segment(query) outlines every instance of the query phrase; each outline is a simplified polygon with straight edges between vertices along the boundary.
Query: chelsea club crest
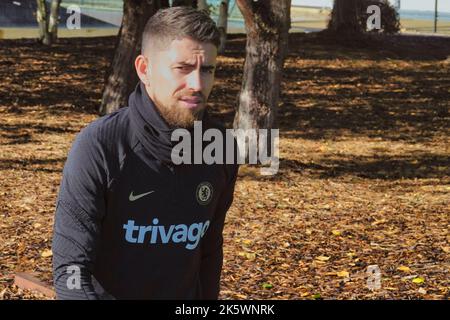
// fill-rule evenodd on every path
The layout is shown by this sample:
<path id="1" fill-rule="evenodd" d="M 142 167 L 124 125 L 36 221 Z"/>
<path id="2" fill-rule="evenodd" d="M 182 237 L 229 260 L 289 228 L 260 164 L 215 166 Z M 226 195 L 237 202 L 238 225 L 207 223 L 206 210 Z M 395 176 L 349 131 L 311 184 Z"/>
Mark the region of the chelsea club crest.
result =
<path id="1" fill-rule="evenodd" d="M 200 205 L 206 205 L 211 201 L 213 193 L 213 188 L 210 182 L 203 182 L 198 185 L 196 192 L 196 196 L 197 200 Z"/>

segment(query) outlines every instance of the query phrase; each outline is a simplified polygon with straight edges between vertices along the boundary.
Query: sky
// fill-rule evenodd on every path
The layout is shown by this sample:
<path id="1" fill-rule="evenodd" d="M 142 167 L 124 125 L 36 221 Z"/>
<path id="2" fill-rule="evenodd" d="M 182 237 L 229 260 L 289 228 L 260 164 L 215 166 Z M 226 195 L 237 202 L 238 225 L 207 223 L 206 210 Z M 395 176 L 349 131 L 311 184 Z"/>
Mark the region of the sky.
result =
<path id="1" fill-rule="evenodd" d="M 423 10 L 434 11 L 435 0 L 401 0 L 401 8 L 407 10 Z M 334 0 L 292 0 L 292 5 L 301 5 L 320 6 L 324 6 L 331 7 Z M 446 12 L 450 12 L 450 0 L 438 0 L 438 7 L 439 11 Z M 396 2 L 393 0 L 389 0 L 393 3 Z"/>

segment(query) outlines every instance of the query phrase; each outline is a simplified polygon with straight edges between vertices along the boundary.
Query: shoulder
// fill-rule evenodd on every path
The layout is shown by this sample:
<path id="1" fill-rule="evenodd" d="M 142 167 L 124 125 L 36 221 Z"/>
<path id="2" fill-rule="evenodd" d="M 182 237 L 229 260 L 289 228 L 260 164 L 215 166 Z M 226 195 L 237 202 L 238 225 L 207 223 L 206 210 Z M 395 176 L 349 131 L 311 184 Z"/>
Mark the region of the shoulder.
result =
<path id="1" fill-rule="evenodd" d="M 107 167 L 112 167 L 115 162 L 119 166 L 125 155 L 125 150 L 127 145 L 129 128 L 128 112 L 128 108 L 124 107 L 110 114 L 101 117 L 91 122 L 78 133 L 74 141 L 68 157 L 71 163 L 80 162 L 79 166 L 88 166 L 103 167 L 107 170 Z"/>
<path id="2" fill-rule="evenodd" d="M 103 116 L 93 121 L 80 131 L 79 135 L 85 138 L 89 138 L 92 142 L 96 142 L 106 146 L 115 142 L 118 141 L 118 138 L 126 133 L 128 126 L 128 107 L 124 107 L 112 113 Z"/>
<path id="3" fill-rule="evenodd" d="M 128 112 L 128 107 L 124 107 L 114 112 L 103 116 L 95 120 L 90 123 L 80 131 L 76 138 L 75 143 L 81 144 L 83 147 L 93 149 L 94 151 L 113 152 L 120 144 L 125 143 L 127 137 L 129 125 Z"/>

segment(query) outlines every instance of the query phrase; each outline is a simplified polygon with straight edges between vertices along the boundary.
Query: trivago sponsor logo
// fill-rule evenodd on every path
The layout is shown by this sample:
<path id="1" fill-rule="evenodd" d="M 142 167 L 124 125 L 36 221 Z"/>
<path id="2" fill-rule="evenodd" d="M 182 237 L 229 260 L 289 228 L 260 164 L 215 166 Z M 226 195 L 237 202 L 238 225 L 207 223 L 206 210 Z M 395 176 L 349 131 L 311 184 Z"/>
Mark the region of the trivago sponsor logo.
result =
<path id="1" fill-rule="evenodd" d="M 150 244 L 167 244 L 171 242 L 174 243 L 185 243 L 185 248 L 189 250 L 194 250 L 197 246 L 200 240 L 205 234 L 210 224 L 209 220 L 202 222 L 189 225 L 183 224 L 171 225 L 167 227 L 162 225 L 158 225 L 159 221 L 159 218 L 153 218 L 153 225 L 143 226 L 136 225 L 134 220 L 128 220 L 127 224 L 122 225 L 125 232 L 125 240 L 130 243 L 141 244 L 145 243 Z"/>

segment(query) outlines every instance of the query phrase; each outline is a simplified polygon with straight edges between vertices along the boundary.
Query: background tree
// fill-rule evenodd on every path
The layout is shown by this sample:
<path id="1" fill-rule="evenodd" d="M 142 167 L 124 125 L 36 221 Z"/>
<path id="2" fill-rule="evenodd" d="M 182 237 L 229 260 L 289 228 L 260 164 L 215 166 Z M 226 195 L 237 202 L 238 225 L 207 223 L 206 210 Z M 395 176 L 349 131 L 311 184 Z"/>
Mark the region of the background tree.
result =
<path id="1" fill-rule="evenodd" d="M 227 28 L 229 1 L 227 0 L 223 0 L 220 2 L 219 9 L 219 16 L 217 26 L 220 32 L 220 44 L 218 50 L 219 53 L 224 53 L 226 44 L 227 32 Z"/>
<path id="2" fill-rule="evenodd" d="M 115 54 L 106 77 L 101 105 L 99 110 L 101 114 L 109 113 L 127 105 L 128 97 L 135 87 L 138 81 L 138 77 L 134 69 L 134 61 L 141 49 L 141 38 L 143 30 L 148 19 L 159 9 L 168 4 L 168 1 L 148 0 L 125 0 L 124 3 L 122 22 L 116 44 Z"/>
<path id="3" fill-rule="evenodd" d="M 209 9 L 208 4 L 206 0 L 197 0 L 197 9 L 199 10 L 203 10 L 209 13 Z"/>
<path id="4" fill-rule="evenodd" d="M 367 14 L 367 8 L 372 5 L 376 5 L 380 8 L 381 14 L 380 18 L 381 22 L 381 30 L 374 29 L 373 32 L 394 33 L 398 32 L 400 29 L 400 22 L 398 13 L 388 0 L 335 0 L 334 3 L 327 31 L 337 38 L 351 40 L 353 38 L 360 39 L 367 30 L 367 20 L 371 14 Z"/>
<path id="5" fill-rule="evenodd" d="M 47 4 L 45 0 L 37 0 L 37 9 L 36 16 L 39 27 L 39 39 L 42 43 L 46 45 L 50 45 L 57 40 L 57 28 L 59 21 L 59 16 L 58 16 L 61 0 L 52 0 L 50 5 L 50 9 L 47 8 Z"/>
<path id="6" fill-rule="evenodd" d="M 275 124 L 284 60 L 287 52 L 288 42 L 288 33 L 290 26 L 290 16 L 291 0 L 267 0 L 263 1 L 243 0 L 237 0 L 237 4 L 244 18 L 247 36 L 246 49 L 246 55 L 241 90 L 239 96 L 239 104 L 234 121 L 234 127 L 246 129 L 255 128 L 273 128 Z"/>
<path id="7" fill-rule="evenodd" d="M 360 17 L 360 8 L 359 4 L 360 0 L 335 0 L 331 14 L 331 18 L 328 25 L 328 31 L 341 37 L 352 37 L 361 34 L 364 30 L 360 22 L 359 15 Z"/>
<path id="8" fill-rule="evenodd" d="M 47 18 L 47 10 L 45 0 L 37 0 L 37 6 L 36 17 L 39 27 L 39 39 L 42 43 L 46 44 L 50 41 L 47 26 L 48 19 Z"/>
<path id="9" fill-rule="evenodd" d="M 384 33 L 389 34 L 398 33 L 400 30 L 400 21 L 399 14 L 395 7 L 387 0 L 362 0 L 360 3 L 359 13 L 360 11 L 359 22 L 363 30 L 367 31 L 367 20 L 371 14 L 367 14 L 367 8 L 372 5 L 377 5 L 380 9 L 381 29 L 373 29 L 372 32 L 379 33 Z"/>
<path id="10" fill-rule="evenodd" d="M 196 7 L 197 3 L 197 1 L 195 0 L 173 0 L 172 5 L 172 7 L 179 6 L 185 6 Z"/>

